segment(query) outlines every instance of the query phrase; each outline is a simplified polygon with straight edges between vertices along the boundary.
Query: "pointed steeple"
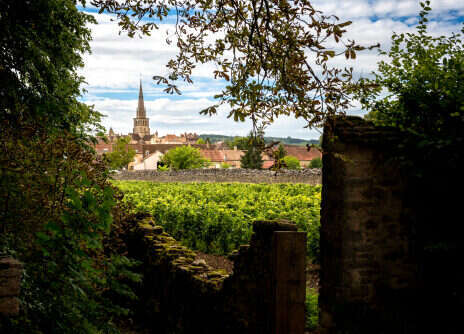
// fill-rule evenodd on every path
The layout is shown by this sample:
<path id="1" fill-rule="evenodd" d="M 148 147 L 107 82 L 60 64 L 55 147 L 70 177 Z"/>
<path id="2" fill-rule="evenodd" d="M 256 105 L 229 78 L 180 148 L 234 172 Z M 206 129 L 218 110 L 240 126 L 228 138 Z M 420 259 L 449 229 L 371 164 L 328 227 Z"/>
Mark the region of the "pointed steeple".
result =
<path id="1" fill-rule="evenodd" d="M 135 117 L 140 118 L 145 118 L 146 116 L 145 108 L 144 103 L 143 93 L 141 80 L 140 78 L 139 95 L 138 99 L 137 116 Z"/>
<path id="2" fill-rule="evenodd" d="M 133 134 L 137 134 L 142 138 L 143 138 L 148 135 L 150 135 L 149 120 L 146 116 L 146 110 L 144 104 L 142 85 L 141 78 L 140 80 L 139 93 L 137 110 L 136 111 L 136 118 L 134 118 L 134 123 Z"/>

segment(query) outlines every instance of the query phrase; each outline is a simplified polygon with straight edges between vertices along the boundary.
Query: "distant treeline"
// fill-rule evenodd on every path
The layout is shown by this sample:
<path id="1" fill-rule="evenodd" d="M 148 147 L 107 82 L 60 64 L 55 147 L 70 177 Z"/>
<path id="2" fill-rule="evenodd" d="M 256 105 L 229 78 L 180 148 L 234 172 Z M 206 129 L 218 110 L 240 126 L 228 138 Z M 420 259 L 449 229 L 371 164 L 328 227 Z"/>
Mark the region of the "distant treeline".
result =
<path id="1" fill-rule="evenodd" d="M 319 145 L 319 139 L 312 139 L 308 140 L 289 137 L 284 138 L 276 137 L 263 137 L 266 142 L 278 141 L 283 144 L 292 145 L 299 145 L 303 146 L 307 144 L 314 144 Z M 209 137 L 210 143 L 214 143 L 220 141 L 226 142 L 227 141 L 231 141 L 235 138 L 240 136 L 230 136 L 211 134 L 203 134 L 198 136 L 204 140 L 208 139 Z"/>

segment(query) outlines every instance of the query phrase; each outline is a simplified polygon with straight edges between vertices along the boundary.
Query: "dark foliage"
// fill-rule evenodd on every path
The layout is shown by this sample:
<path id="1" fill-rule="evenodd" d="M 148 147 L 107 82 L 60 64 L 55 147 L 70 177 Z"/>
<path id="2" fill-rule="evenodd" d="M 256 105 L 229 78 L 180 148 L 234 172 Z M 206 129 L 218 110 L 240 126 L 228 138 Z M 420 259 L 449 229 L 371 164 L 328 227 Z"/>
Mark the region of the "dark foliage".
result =
<path id="1" fill-rule="evenodd" d="M 126 283 L 140 279 L 129 269 L 136 264 L 116 251 L 109 241 L 111 230 L 116 228 L 112 220 L 115 201 L 113 190 L 108 181 L 109 176 L 107 162 L 97 157 L 92 145 L 97 140 L 89 133 L 103 130 L 99 123 L 100 114 L 78 100 L 82 79 L 77 72 L 82 63 L 82 54 L 89 50 L 90 31 L 85 24 L 93 21 L 92 17 L 77 10 L 75 0 L 9 1 L 2 1 L 0 20 L 0 255 L 9 254 L 23 262 L 25 267 L 21 289 L 21 316 L 3 323 L 0 332 L 17 333 L 88 333 L 117 331 L 113 320 L 127 315 L 129 311 L 124 306 L 125 301 L 135 297 Z"/>

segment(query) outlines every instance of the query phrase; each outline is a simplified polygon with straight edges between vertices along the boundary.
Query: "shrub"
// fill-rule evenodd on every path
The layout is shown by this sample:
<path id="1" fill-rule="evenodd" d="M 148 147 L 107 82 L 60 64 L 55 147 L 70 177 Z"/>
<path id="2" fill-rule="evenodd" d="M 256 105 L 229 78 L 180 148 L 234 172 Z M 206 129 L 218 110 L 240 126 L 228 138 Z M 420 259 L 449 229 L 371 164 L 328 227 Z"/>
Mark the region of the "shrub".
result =
<path id="1" fill-rule="evenodd" d="M 188 169 L 193 169 L 198 168 L 205 167 L 209 165 L 209 160 L 202 157 L 199 149 L 189 146 L 180 146 L 170 150 L 162 157 L 161 161 L 166 165 L 175 170 Z"/>
<path id="2" fill-rule="evenodd" d="M 301 168 L 300 166 L 300 162 L 296 157 L 292 156 L 285 156 L 283 159 L 287 169 L 290 169 L 297 170 Z"/>
<path id="3" fill-rule="evenodd" d="M 108 333 L 117 331 L 111 319 L 120 319 L 129 312 L 120 302 L 124 296 L 135 297 L 122 279 L 134 263 L 111 247 L 110 235 L 115 229 L 112 211 L 115 204 L 113 189 L 108 182 L 109 170 L 105 162 L 97 157 L 93 145 L 97 140 L 89 133 L 100 133 L 103 129 L 99 123 L 102 115 L 80 101 L 83 79 L 79 74 L 79 69 L 83 64 L 82 54 L 90 49 L 91 34 L 87 23 L 96 23 L 93 17 L 78 10 L 75 0 L 48 0 L 44 1 L 2 1 L 2 8 L 6 15 L 0 14 L 0 28 L 2 32 L 0 61 L 0 256 L 10 254 L 24 263 L 24 273 L 20 296 L 21 312 L 17 318 L 6 318 L 6 324 L 0 323 L 0 333 Z M 138 275 L 129 275 L 136 280 Z"/>
<path id="4" fill-rule="evenodd" d="M 46 131 L 42 136 L 16 138 L 0 135 L 3 142 L 17 148 L 7 152 L 17 166 L 14 173 L 5 173 L 5 165 L 0 169 L 1 181 L 1 194 L 8 194 L 10 201 L 4 201 L 1 195 L 2 240 L 6 247 L 0 247 L 0 255 L 12 253 L 25 264 L 25 272 L 20 298 L 23 307 L 19 318 L 9 325 L 8 329 L 0 328 L 0 332 L 67 333 L 84 333 L 107 332 L 115 329 L 111 319 L 128 315 L 128 310 L 123 305 L 127 297 L 134 298 L 133 292 L 120 279 L 135 263 L 111 248 L 110 232 L 115 230 L 112 211 L 115 204 L 113 188 L 107 181 L 109 173 L 106 165 L 87 148 L 81 147 L 74 136 L 65 132 L 59 137 L 50 136 Z M 125 296 L 116 296 L 120 293 Z"/>
<path id="5" fill-rule="evenodd" d="M 322 168 L 322 159 L 318 157 L 316 158 L 315 158 L 310 161 L 309 168 Z"/>
<path id="6" fill-rule="evenodd" d="M 306 309 L 305 316 L 305 330 L 313 330 L 317 328 L 319 324 L 319 317 L 318 296 L 318 292 L 314 289 L 307 289 L 306 296 L 305 305 Z"/>
<path id="7" fill-rule="evenodd" d="M 410 166 L 418 175 L 430 165 L 442 160 L 449 166 L 459 167 L 463 162 L 464 130 L 464 55 L 463 27 L 460 34 L 453 33 L 449 36 L 434 36 L 428 33 L 427 18 L 431 10 L 429 0 L 419 4 L 422 7 L 416 33 L 392 34 L 392 45 L 388 52 L 382 51 L 381 54 L 390 59 L 378 62 L 378 69 L 372 80 L 366 79 L 361 80 L 367 88 L 373 87 L 377 88 L 362 90 L 359 97 L 364 109 L 369 111 L 365 118 L 379 125 L 392 126 L 407 134 L 405 142 L 400 145 L 406 150 L 403 154 Z M 427 167 L 419 168 L 422 164 Z"/>

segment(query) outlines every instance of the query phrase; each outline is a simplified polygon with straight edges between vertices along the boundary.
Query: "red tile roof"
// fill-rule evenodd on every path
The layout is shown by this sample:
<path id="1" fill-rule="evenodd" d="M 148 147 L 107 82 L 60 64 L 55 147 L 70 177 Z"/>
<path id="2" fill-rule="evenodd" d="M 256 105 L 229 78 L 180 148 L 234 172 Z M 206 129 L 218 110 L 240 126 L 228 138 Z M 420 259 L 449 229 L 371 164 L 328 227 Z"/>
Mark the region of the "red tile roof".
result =
<path id="1" fill-rule="evenodd" d="M 241 158 L 245 153 L 244 151 L 238 150 L 222 150 L 223 154 L 224 153 L 226 161 L 239 161 Z"/>
<path id="2" fill-rule="evenodd" d="M 204 158 L 208 159 L 213 162 L 236 161 L 240 161 L 241 156 L 244 155 L 244 151 L 238 150 L 229 150 L 207 149 L 203 149 L 202 148 L 201 153 Z"/>
<path id="3" fill-rule="evenodd" d="M 287 155 L 296 157 L 298 160 L 303 161 L 309 161 L 317 157 L 322 158 L 322 153 L 317 149 L 313 147 L 312 146 L 308 152 L 307 148 L 304 146 L 293 146 L 288 145 L 284 146 L 286 151 L 287 151 Z"/>
<path id="4" fill-rule="evenodd" d="M 224 160 L 224 155 L 222 151 L 218 150 L 206 150 L 202 149 L 201 151 L 201 155 L 205 158 L 210 160 L 212 162 L 223 162 Z"/>
<path id="5" fill-rule="evenodd" d="M 179 137 L 173 134 L 168 134 L 161 138 L 166 141 L 171 141 L 184 142 L 186 141 L 185 137 Z"/>

